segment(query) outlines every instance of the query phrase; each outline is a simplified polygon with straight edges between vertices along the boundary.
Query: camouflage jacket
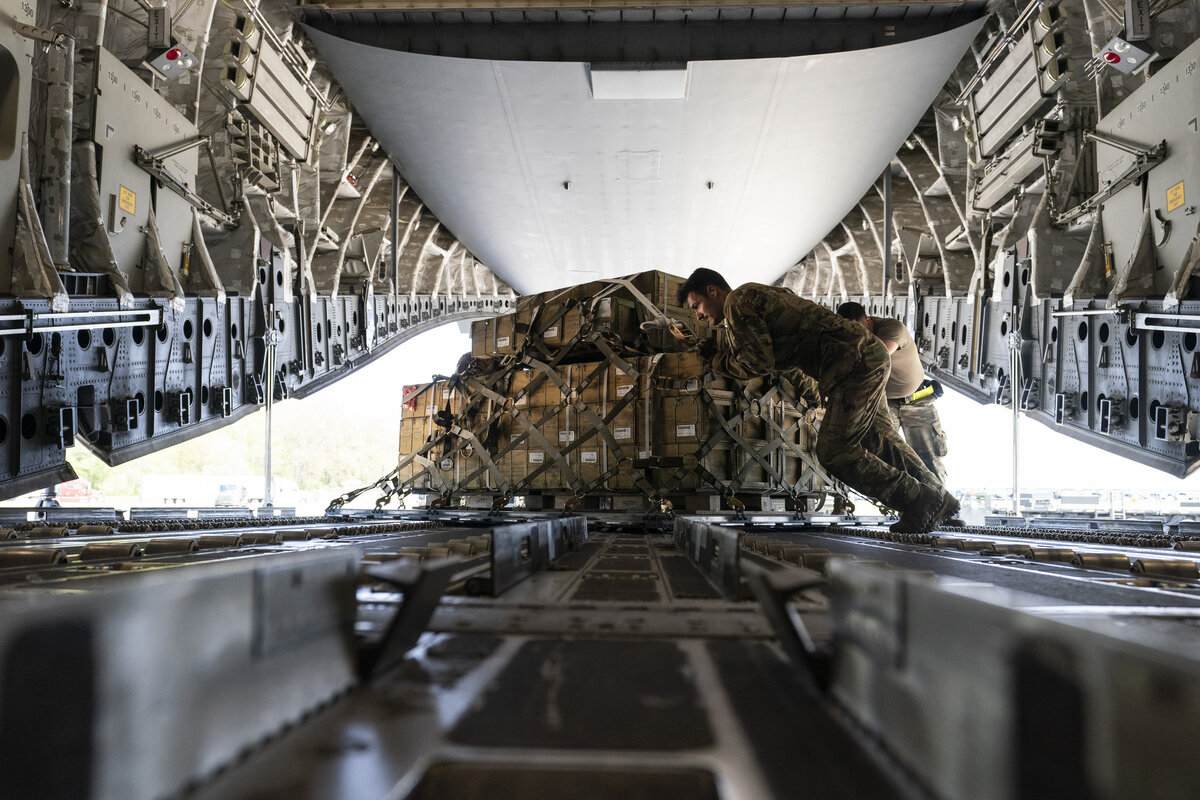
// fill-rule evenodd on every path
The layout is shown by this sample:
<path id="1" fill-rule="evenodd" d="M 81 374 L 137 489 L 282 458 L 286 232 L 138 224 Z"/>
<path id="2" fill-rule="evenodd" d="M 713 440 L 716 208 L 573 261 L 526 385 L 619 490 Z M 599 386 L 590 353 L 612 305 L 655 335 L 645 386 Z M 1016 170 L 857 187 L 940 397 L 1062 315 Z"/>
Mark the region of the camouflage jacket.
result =
<path id="1" fill-rule="evenodd" d="M 740 380 L 798 369 L 817 380 L 822 394 L 827 395 L 838 382 L 852 371 L 864 349 L 872 346 L 883 348 L 882 344 L 865 328 L 784 288 L 748 283 L 729 293 L 724 306 L 726 332 L 721 346 L 713 359 L 712 367 L 715 372 Z"/>

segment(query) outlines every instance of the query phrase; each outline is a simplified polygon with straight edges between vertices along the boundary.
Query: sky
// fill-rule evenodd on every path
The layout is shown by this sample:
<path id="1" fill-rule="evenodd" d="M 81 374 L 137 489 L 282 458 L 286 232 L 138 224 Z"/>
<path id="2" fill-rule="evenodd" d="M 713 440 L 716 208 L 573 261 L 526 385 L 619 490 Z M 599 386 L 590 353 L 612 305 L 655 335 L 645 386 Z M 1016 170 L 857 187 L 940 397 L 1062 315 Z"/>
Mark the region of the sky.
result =
<path id="1" fill-rule="evenodd" d="M 366 413 L 377 414 L 396 423 L 398 430 L 398 414 L 403 386 L 429 382 L 434 374 L 447 375 L 453 373 L 461 356 L 471 350 L 470 337 L 455 324 L 446 324 L 422 334 L 402 344 L 395 350 L 313 395 L 341 405 L 359 407 Z"/>
<path id="2" fill-rule="evenodd" d="M 1200 491 L 1200 478 L 1178 479 L 1167 473 L 1116 455 L 1099 447 L 1083 443 L 1056 432 L 1050 427 L 1022 415 L 1019 424 L 1018 456 L 1020 488 L 1121 489 L 1165 491 Z M 950 489 L 989 489 L 1007 494 L 1012 488 L 1013 429 L 1011 408 L 979 403 L 949 389 L 936 403 L 950 451 L 945 461 Z"/>
<path id="3" fill-rule="evenodd" d="M 1128 489 L 1166 491 L 1200 491 L 1200 477 L 1181 479 L 1064 436 L 1038 421 L 1021 416 L 1019 445 L 1020 481 L 1021 489 L 1046 488 Z M 380 414 L 381 427 L 396 428 L 396 407 L 403 385 L 427 382 L 434 373 L 450 374 L 462 354 L 470 350 L 470 338 L 455 325 L 445 325 L 406 343 L 393 353 L 314 396 L 362 408 L 364 413 Z M 989 489 L 1007 494 L 1012 488 L 1012 409 L 989 404 L 980 404 L 949 389 L 937 404 L 951 452 L 945 460 L 951 489 Z"/>

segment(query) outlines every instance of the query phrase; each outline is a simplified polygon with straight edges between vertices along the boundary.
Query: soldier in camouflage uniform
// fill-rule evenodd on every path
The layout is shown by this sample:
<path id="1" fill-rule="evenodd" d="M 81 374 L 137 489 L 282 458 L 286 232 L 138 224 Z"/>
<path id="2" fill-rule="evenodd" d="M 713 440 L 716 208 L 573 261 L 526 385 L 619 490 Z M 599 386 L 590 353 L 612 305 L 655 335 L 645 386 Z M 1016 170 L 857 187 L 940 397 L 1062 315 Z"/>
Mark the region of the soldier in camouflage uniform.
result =
<path id="1" fill-rule="evenodd" d="M 734 291 L 715 270 L 697 269 L 679 290 L 679 301 L 693 310 L 698 319 L 726 325 L 723 347 L 710 339 L 701 344 L 700 352 L 715 372 L 741 380 L 798 369 L 816 378 L 826 409 L 816 443 L 816 456 L 830 473 L 857 490 L 901 512 L 901 520 L 891 527 L 896 532 L 927 532 L 957 512 L 958 504 L 897 433 L 887 412 L 884 391 L 890 369 L 890 356 L 882 343 L 863 328 L 783 288 L 747 283 Z"/>
<path id="2" fill-rule="evenodd" d="M 885 390 L 888 408 L 895 426 L 903 435 L 905 440 L 931 472 L 945 485 L 947 474 L 941 458 L 948 454 L 947 443 L 934 402 L 941 393 L 940 386 L 925 378 L 924 367 L 919 358 L 915 342 L 902 322 L 886 317 L 870 317 L 861 303 L 847 302 L 837 308 L 838 315 L 857 323 L 876 335 L 890 352 L 892 368 Z"/>

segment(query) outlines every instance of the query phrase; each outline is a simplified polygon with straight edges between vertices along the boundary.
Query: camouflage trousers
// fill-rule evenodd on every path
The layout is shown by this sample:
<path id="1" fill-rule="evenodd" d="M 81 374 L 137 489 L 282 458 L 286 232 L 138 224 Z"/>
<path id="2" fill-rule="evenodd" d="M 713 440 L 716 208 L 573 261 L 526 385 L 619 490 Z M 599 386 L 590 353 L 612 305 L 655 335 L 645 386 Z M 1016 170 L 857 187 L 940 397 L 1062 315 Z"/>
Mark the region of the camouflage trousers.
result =
<path id="1" fill-rule="evenodd" d="M 931 472 L 935 474 L 939 481 L 944 485 L 946 481 L 946 470 L 941 458 L 948 454 L 947 441 L 934 402 L 934 396 L 928 396 L 906 405 L 899 400 L 888 400 L 888 407 L 895 427 L 902 432 L 904 439 Z"/>
<path id="2" fill-rule="evenodd" d="M 864 347 L 856 367 L 829 392 L 815 447 L 816 457 L 832 475 L 853 488 L 893 509 L 903 512 L 918 500 L 922 485 L 941 491 L 941 485 L 895 428 L 888 410 L 884 390 L 890 370 L 890 357 L 882 342 L 875 341 Z"/>

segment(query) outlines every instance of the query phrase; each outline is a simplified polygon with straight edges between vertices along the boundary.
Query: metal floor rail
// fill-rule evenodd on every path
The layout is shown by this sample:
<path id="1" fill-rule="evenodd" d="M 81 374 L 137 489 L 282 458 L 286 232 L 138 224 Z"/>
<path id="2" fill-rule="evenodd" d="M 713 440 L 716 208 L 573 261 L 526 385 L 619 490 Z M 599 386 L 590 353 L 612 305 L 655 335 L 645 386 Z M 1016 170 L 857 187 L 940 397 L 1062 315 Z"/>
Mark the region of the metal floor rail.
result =
<path id="1" fill-rule="evenodd" d="M 1023 798 L 1051 790 L 1098 798 L 1178 796 L 1200 778 L 1187 744 L 1199 730 L 1200 578 L 1187 531 L 972 528 L 894 537 L 880 520 L 774 515 L 676 517 L 613 513 L 574 515 L 441 511 L 310 518 L 145 520 L 114 526 L 23 526 L 0 547 L 0 733 L 15 752 L 0 773 L 4 797 L 383 798 L 479 797 L 832 798 L 892 797 Z"/>

